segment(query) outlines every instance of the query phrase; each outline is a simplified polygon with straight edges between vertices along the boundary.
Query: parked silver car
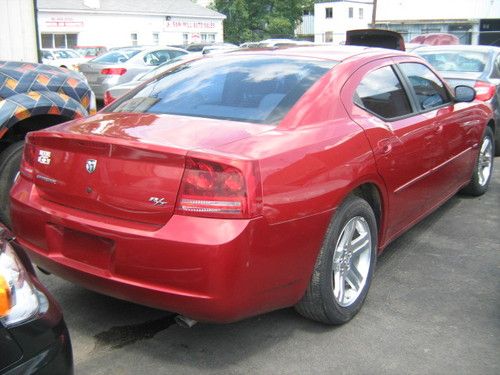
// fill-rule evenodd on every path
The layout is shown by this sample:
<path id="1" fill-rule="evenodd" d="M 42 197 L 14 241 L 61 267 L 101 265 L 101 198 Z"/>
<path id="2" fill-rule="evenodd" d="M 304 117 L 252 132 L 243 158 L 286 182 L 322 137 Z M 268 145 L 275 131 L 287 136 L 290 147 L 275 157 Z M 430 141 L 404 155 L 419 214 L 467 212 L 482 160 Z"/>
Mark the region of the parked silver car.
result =
<path id="1" fill-rule="evenodd" d="M 98 100 L 103 100 L 105 91 L 112 87 L 132 80 L 139 74 L 147 72 L 164 63 L 176 57 L 187 54 L 187 51 L 179 48 L 171 47 L 158 47 L 137 47 L 125 48 L 111 51 L 96 58 L 80 65 L 80 72 L 84 74 L 95 95 Z"/>
<path id="2" fill-rule="evenodd" d="M 201 58 L 201 55 L 189 53 L 189 54 L 182 55 L 172 59 L 148 72 L 139 74 L 131 81 L 112 87 L 105 92 L 104 97 L 104 105 L 108 105 L 131 90 L 137 87 L 143 83 L 171 69 L 173 69 L 177 66 L 195 59 Z"/>
<path id="3" fill-rule="evenodd" d="M 500 48 L 493 46 L 451 45 L 437 45 L 418 49 L 414 51 L 429 62 L 453 88 L 460 85 L 467 85 L 473 87 L 476 91 L 476 99 L 489 103 L 492 107 L 494 113 L 495 125 L 494 131 L 496 147 L 496 155 L 500 157 Z"/>

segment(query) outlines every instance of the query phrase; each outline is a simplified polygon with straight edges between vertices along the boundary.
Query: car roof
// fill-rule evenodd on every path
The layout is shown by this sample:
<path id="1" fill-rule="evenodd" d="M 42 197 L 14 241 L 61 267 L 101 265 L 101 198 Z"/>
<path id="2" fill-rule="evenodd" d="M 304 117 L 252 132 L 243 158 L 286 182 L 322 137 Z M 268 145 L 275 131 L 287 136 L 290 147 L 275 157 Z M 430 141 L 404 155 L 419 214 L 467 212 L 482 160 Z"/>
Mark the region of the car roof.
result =
<path id="1" fill-rule="evenodd" d="M 436 45 L 434 46 L 429 46 L 423 47 L 418 49 L 418 53 L 433 52 L 461 51 L 482 52 L 488 52 L 492 51 L 496 52 L 500 52 L 500 47 L 493 46 L 477 45 Z"/>
<path id="2" fill-rule="evenodd" d="M 314 58 L 338 61 L 343 61 L 354 57 L 360 55 L 367 57 L 371 56 L 376 57 L 383 57 L 409 55 L 404 52 L 390 49 L 354 46 L 344 46 L 316 45 L 314 46 L 292 46 L 281 48 L 271 48 L 267 49 L 255 48 L 244 49 L 228 52 L 230 54 L 248 54 L 261 55 L 290 56 L 305 58 Z"/>

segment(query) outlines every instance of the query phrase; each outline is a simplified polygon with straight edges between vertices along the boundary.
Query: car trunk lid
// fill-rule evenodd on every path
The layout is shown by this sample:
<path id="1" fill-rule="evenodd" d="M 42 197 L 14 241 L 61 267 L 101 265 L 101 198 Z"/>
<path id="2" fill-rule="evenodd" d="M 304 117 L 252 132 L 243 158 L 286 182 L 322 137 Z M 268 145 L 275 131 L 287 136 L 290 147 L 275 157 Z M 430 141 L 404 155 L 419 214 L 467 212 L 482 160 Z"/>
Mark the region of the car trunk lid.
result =
<path id="1" fill-rule="evenodd" d="M 160 226 L 167 222 L 174 212 L 178 192 L 184 170 L 186 153 L 191 149 L 212 148 L 268 130 L 273 127 L 244 123 L 175 116 L 130 114 L 97 115 L 90 119 L 78 120 L 54 127 L 51 131 L 32 134 L 29 141 L 35 146 L 33 179 L 41 198 L 69 207 L 95 214 Z"/>
<path id="2" fill-rule="evenodd" d="M 358 30 L 348 30 L 346 33 L 346 45 L 351 45 L 371 47 L 376 47 L 392 49 L 403 51 L 405 51 L 405 46 L 403 37 L 398 33 L 393 31 L 376 29 L 360 29 Z"/>

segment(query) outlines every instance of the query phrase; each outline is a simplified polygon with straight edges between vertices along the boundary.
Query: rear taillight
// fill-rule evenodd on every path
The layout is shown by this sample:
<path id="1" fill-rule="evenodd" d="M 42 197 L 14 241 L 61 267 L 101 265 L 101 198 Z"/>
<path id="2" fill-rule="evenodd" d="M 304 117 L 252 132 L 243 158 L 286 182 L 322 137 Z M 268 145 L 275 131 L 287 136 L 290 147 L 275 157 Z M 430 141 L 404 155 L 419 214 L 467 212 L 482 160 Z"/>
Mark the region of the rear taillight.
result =
<path id="1" fill-rule="evenodd" d="M 104 68 L 106 69 L 102 69 L 100 73 L 103 75 L 120 75 L 118 76 L 124 75 L 127 71 L 127 69 L 125 68 Z"/>
<path id="2" fill-rule="evenodd" d="M 20 173 L 25 177 L 32 180 L 33 174 L 35 155 L 35 147 L 32 143 L 26 142 L 24 146 L 23 155 L 23 156 L 20 167 Z"/>
<path id="3" fill-rule="evenodd" d="M 105 91 L 104 98 L 104 105 L 106 105 L 110 104 L 116 100 L 110 93 L 109 91 Z"/>
<path id="4" fill-rule="evenodd" d="M 245 165 L 239 168 L 221 163 L 188 157 L 180 189 L 176 210 L 179 214 L 209 217 L 238 218 L 250 218 L 260 214 L 261 201 L 257 186 L 257 179 L 251 166 Z"/>
<path id="5" fill-rule="evenodd" d="M 487 101 L 491 99 L 495 94 L 496 90 L 496 86 L 490 83 L 481 81 L 477 81 L 474 86 L 474 88 L 476 91 L 476 99 L 482 101 Z"/>

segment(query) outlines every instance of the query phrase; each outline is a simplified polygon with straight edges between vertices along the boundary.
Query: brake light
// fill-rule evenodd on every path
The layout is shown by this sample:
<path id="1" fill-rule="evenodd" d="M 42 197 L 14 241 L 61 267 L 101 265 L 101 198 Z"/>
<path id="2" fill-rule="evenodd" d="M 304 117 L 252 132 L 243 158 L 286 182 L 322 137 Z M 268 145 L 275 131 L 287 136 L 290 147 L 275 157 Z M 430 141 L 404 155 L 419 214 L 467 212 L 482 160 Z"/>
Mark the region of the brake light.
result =
<path id="1" fill-rule="evenodd" d="M 104 75 L 120 75 L 118 76 L 124 75 L 127 71 L 127 69 L 125 68 L 106 68 L 101 70 L 101 74 Z"/>
<path id="2" fill-rule="evenodd" d="M 208 217 L 241 218 L 250 218 L 259 214 L 261 206 L 260 194 L 256 194 L 254 173 L 244 172 L 246 168 L 239 169 L 231 165 L 188 157 L 185 168 L 176 209 L 179 214 Z"/>
<path id="3" fill-rule="evenodd" d="M 495 94 L 496 90 L 496 86 L 490 83 L 482 81 L 476 81 L 474 88 L 476 91 L 476 99 L 482 101 L 487 101 L 491 99 Z"/>
<path id="4" fill-rule="evenodd" d="M 35 157 L 35 145 L 31 143 L 27 142 L 24 144 L 23 156 L 20 167 L 20 173 L 25 177 L 32 180 L 33 174 L 34 163 Z"/>
<path id="5" fill-rule="evenodd" d="M 106 105 L 110 104 L 116 100 L 116 98 L 115 98 L 111 95 L 109 91 L 105 91 L 104 98 L 104 105 Z"/>

